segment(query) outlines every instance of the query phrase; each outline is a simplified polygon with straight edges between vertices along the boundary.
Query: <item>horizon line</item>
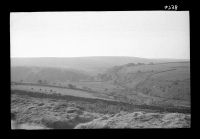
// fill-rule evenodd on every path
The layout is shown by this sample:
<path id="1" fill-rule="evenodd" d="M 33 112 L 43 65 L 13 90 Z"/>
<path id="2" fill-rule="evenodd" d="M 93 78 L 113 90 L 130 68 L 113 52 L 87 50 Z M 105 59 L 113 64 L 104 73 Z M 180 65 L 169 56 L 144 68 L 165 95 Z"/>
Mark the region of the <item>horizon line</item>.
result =
<path id="1" fill-rule="evenodd" d="M 96 57 L 123 57 L 132 58 L 136 58 L 151 59 L 164 59 L 179 60 L 190 60 L 190 58 L 150 58 L 142 57 L 128 56 L 76 56 L 72 57 L 74 56 L 68 57 L 52 57 L 48 56 L 44 57 L 12 57 L 12 56 L 9 58 L 81 58 Z"/>

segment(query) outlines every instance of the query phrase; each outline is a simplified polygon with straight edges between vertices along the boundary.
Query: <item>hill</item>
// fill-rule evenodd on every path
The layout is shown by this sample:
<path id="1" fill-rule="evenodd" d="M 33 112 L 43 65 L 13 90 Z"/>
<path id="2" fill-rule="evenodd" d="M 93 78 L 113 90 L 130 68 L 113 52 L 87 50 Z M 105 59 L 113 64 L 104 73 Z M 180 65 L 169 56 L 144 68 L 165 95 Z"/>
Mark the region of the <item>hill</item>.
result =
<path id="1" fill-rule="evenodd" d="M 102 73 L 99 77 L 104 81 L 109 82 L 117 86 L 124 88 L 121 92 L 120 95 L 124 95 L 131 99 L 130 95 L 138 95 L 142 98 L 143 97 L 150 101 L 149 103 L 154 102 L 156 102 L 152 100 L 157 99 L 157 100 L 162 99 L 163 102 L 159 102 L 164 104 L 164 101 L 175 100 L 185 101 L 188 106 L 190 101 L 190 62 L 169 62 L 169 63 L 147 64 L 134 64 L 132 63 L 121 66 L 116 66 L 108 70 L 103 75 Z M 179 105 L 181 105 L 180 101 L 179 103 L 178 101 Z"/>
<path id="2" fill-rule="evenodd" d="M 111 56 L 99 56 L 94 57 L 75 57 L 57 58 L 53 57 L 35 58 L 11 58 L 11 66 L 13 67 L 17 66 L 26 67 L 44 67 L 63 68 L 78 70 L 81 70 L 86 72 L 90 74 L 94 74 L 101 73 L 110 68 L 113 66 L 123 65 L 129 63 L 148 63 L 152 62 L 156 63 L 165 62 L 176 61 L 180 61 L 182 60 L 166 59 L 150 59 L 134 57 L 129 57 Z"/>
<path id="3" fill-rule="evenodd" d="M 58 81 L 62 82 L 70 80 L 73 81 L 86 80 L 91 78 L 91 76 L 82 71 L 75 70 L 69 69 L 63 69 L 47 67 L 24 67 L 20 66 L 22 67 L 11 67 L 11 80 L 14 81 L 20 81 L 22 80 L 26 82 L 36 82 L 39 80 L 45 81 L 48 82 L 54 82 Z"/>
<path id="4" fill-rule="evenodd" d="M 156 60 L 138 58 L 130 57 L 85 57 L 83 58 L 24 58 L 12 59 L 11 68 L 11 80 L 18 82 L 22 80 L 25 82 L 38 82 L 39 80 L 46 81 L 46 83 L 53 84 L 55 83 L 62 87 L 71 84 L 75 85 L 78 88 L 86 90 L 90 90 L 92 92 L 96 92 L 98 95 L 107 99 L 112 99 L 125 102 L 136 104 L 159 105 L 188 106 L 190 106 L 190 61 L 181 61 L 171 60 L 163 62 L 162 60 Z"/>

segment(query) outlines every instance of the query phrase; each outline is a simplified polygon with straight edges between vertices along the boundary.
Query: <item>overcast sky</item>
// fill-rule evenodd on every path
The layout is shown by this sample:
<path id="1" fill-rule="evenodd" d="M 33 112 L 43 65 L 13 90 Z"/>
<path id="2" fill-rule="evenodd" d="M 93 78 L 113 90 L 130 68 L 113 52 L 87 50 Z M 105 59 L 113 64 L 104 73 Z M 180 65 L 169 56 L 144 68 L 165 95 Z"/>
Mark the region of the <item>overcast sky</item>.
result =
<path id="1" fill-rule="evenodd" d="M 190 58 L 189 17 L 189 11 L 124 11 L 122 12 L 38 12 L 16 13 L 11 13 L 10 20 L 11 50 L 11 57 L 70 57 L 93 56 L 129 56 L 147 58 L 165 58 L 188 59 Z"/>

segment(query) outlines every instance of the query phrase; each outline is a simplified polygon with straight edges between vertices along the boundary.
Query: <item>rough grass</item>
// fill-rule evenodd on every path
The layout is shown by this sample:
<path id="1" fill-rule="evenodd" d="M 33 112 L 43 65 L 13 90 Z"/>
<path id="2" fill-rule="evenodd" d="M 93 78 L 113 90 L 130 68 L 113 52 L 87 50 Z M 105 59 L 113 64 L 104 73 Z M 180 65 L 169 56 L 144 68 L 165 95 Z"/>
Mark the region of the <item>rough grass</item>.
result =
<path id="1" fill-rule="evenodd" d="M 42 99 L 44 98 L 35 98 L 27 96 L 21 96 L 14 94 L 16 95 L 12 95 L 11 102 L 11 111 L 12 113 L 16 113 L 16 121 L 20 126 L 17 127 L 30 127 L 30 123 L 34 123 L 36 125 L 43 125 L 47 128 L 60 129 L 69 129 L 74 128 L 77 124 L 82 123 L 88 122 L 99 116 L 99 114 L 88 113 L 74 103 L 60 100 L 52 100 L 48 98 Z M 39 104 L 44 104 L 42 105 Z"/>
<path id="2" fill-rule="evenodd" d="M 131 93 L 135 92 L 139 95 L 144 94 L 149 97 L 145 97 L 148 102 L 150 99 L 150 97 L 154 97 L 159 101 L 163 99 L 169 99 L 187 101 L 185 104 L 190 104 L 190 67 L 189 62 L 178 62 L 176 63 L 167 63 L 151 65 L 142 65 L 134 66 L 136 65 L 131 66 L 123 65 L 118 69 L 113 68 L 113 69 L 104 74 L 104 76 L 109 76 L 114 83 L 115 84 L 124 87 L 126 93 L 122 99 L 126 100 L 125 99 L 125 97 L 128 96 L 132 102 L 135 101 L 134 98 L 129 97 Z M 138 100 L 142 100 L 142 96 L 141 98 L 137 98 Z M 170 104 L 174 104 L 172 100 Z M 153 102 L 152 104 L 157 104 Z M 120 96 L 117 93 L 118 97 Z M 123 92 L 120 94 L 124 94 Z M 177 102 L 176 105 L 178 105 Z"/>
<path id="3" fill-rule="evenodd" d="M 38 98 L 47 98 L 57 100 L 62 100 L 75 102 L 78 105 L 84 109 L 90 112 L 105 113 L 117 113 L 121 111 L 125 111 L 132 112 L 141 109 L 145 110 L 160 111 L 160 112 L 164 111 L 173 112 L 190 113 L 190 108 L 180 107 L 166 107 L 160 106 L 142 105 L 134 105 L 122 102 L 113 101 L 109 101 L 100 99 L 93 99 L 77 97 L 64 95 L 56 94 L 49 94 L 34 92 L 30 92 L 18 90 L 14 90 L 10 92 L 13 94 L 24 95 L 26 96 Z"/>
<path id="4" fill-rule="evenodd" d="M 41 123 L 45 125 L 47 127 L 55 129 L 70 129 L 74 128 L 75 125 L 74 124 L 69 122 L 69 121 L 62 120 L 56 121 L 52 119 L 44 119 L 46 118 L 42 119 Z"/>
<path id="5" fill-rule="evenodd" d="M 16 121 L 23 126 L 19 126 L 22 128 L 39 128 L 43 127 L 53 129 L 71 129 L 83 124 L 84 125 L 91 122 L 93 123 L 93 127 L 89 126 L 89 128 L 107 128 L 105 129 L 112 128 L 130 128 L 126 124 L 130 122 L 126 120 L 131 118 L 136 117 L 135 120 L 143 123 L 152 119 L 148 114 L 147 117 L 142 116 L 138 117 L 136 116 L 141 114 L 138 112 L 134 114 L 123 117 L 122 116 L 127 114 L 134 113 L 130 108 L 126 110 L 122 110 L 120 105 L 111 105 L 98 101 L 92 102 L 94 103 L 83 101 L 59 99 L 45 97 L 41 98 L 37 97 L 31 97 L 27 95 L 18 94 L 16 93 L 12 93 L 11 98 L 11 112 L 16 114 Z M 174 119 L 169 116 L 164 119 Z M 154 116 L 154 119 L 159 118 L 158 113 L 157 116 Z M 182 125 L 179 120 L 176 124 Z M 30 125 L 29 123 L 34 123 L 35 126 Z M 153 123 L 148 125 L 153 127 Z M 171 126 L 172 127 L 176 126 L 173 123 Z M 134 111 L 142 111 L 140 109 L 136 110 Z M 43 126 L 37 126 L 41 124 Z M 111 119 L 113 116 L 114 120 Z M 117 122 L 121 121 L 121 123 Z M 187 119 L 190 120 L 190 118 Z M 187 126 L 189 125 L 184 125 Z"/>
<path id="6" fill-rule="evenodd" d="M 126 113 L 122 112 L 124 113 L 119 113 L 113 116 L 110 116 L 106 118 L 99 118 L 87 123 L 83 123 L 76 126 L 75 129 L 87 129 L 110 128 L 189 128 L 190 126 L 190 115 L 181 114 L 177 113 L 163 113 L 165 114 L 157 113 L 150 113 L 140 112 Z"/>

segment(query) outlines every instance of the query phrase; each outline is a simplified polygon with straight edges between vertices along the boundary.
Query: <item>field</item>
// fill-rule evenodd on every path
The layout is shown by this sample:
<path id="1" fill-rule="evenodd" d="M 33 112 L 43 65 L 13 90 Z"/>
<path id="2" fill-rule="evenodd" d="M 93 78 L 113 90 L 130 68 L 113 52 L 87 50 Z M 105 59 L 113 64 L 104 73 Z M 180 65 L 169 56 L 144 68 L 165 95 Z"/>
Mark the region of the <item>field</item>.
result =
<path id="1" fill-rule="evenodd" d="M 86 92 L 87 91 L 82 91 L 70 89 L 64 88 L 53 87 L 45 86 L 29 85 L 14 85 L 13 84 L 12 89 L 17 90 L 25 90 L 31 92 L 37 92 L 46 93 L 50 94 L 55 93 L 66 95 L 69 95 L 82 97 L 91 98 L 95 98 L 95 94 Z"/>

